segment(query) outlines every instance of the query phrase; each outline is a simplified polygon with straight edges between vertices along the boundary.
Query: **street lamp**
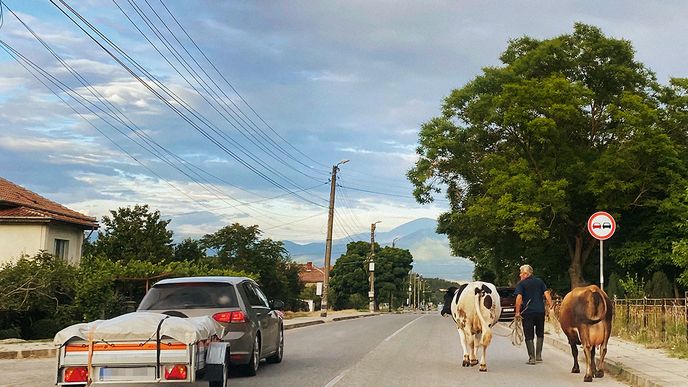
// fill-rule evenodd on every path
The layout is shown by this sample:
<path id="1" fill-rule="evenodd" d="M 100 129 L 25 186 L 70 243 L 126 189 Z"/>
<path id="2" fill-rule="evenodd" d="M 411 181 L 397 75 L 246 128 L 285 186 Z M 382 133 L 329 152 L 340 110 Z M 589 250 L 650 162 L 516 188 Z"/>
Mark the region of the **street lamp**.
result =
<path id="1" fill-rule="evenodd" d="M 399 239 L 401 237 L 395 237 L 392 242 L 392 248 L 396 247 L 395 246 L 395 241 Z"/>
<path id="2" fill-rule="evenodd" d="M 323 283 L 323 290 L 321 304 L 321 310 L 320 317 L 327 317 L 329 285 L 329 276 L 332 245 L 332 234 L 334 211 L 336 184 L 336 175 L 340 165 L 345 164 L 351 160 L 345 159 L 339 162 L 332 167 L 331 187 L 329 208 L 328 215 L 328 224 L 326 244 L 325 259 Z"/>

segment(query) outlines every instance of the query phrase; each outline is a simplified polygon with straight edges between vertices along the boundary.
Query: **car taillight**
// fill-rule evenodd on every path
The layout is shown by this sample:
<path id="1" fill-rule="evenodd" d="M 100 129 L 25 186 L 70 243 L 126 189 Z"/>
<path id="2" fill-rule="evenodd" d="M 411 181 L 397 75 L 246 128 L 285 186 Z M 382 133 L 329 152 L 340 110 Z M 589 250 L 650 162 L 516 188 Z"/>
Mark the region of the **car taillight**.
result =
<path id="1" fill-rule="evenodd" d="M 217 321 L 221 323 L 229 323 L 231 320 L 231 312 L 221 312 L 213 315 L 212 318 Z"/>
<path id="2" fill-rule="evenodd" d="M 246 322 L 246 316 L 243 312 L 239 311 L 233 311 L 231 314 L 231 323 L 242 323 Z"/>
<path id="3" fill-rule="evenodd" d="M 240 311 L 235 311 L 229 312 L 222 312 L 214 314 L 212 317 L 215 320 L 222 323 L 242 323 L 247 321 L 246 315 Z"/>
<path id="4" fill-rule="evenodd" d="M 88 379 L 88 367 L 67 367 L 64 372 L 64 382 L 86 382 Z"/>
<path id="5" fill-rule="evenodd" d="M 183 380 L 187 379 L 187 369 L 186 365 L 180 364 L 174 365 L 168 365 L 164 367 L 164 375 L 166 380 Z"/>

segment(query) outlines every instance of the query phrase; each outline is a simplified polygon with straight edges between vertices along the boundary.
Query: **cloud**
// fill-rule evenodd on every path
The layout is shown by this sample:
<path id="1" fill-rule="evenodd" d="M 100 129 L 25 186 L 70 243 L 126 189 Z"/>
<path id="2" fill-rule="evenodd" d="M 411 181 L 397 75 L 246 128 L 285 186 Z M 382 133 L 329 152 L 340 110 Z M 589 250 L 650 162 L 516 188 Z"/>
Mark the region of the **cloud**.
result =
<path id="1" fill-rule="evenodd" d="M 300 72 L 303 76 L 312 81 L 321 82 L 352 83 L 359 82 L 358 76 L 351 74 L 339 74 L 329 71 L 325 70 L 323 71 L 314 72 L 304 71 Z"/>

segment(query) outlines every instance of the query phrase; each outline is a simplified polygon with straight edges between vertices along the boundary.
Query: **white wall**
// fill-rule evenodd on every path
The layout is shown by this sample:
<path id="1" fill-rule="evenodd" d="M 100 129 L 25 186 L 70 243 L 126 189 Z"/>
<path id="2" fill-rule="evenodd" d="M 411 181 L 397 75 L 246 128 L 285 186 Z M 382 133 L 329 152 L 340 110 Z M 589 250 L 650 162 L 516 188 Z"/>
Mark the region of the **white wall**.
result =
<path id="1" fill-rule="evenodd" d="M 47 233 L 47 225 L 43 224 L 0 224 L 0 263 L 16 261 L 23 255 L 33 256 L 40 250 L 45 248 L 45 241 Z"/>
<path id="2" fill-rule="evenodd" d="M 84 233 L 82 229 L 64 224 L 60 223 L 51 223 L 50 225 L 44 224 L 4 224 L 0 225 L 0 263 L 15 261 L 23 254 L 33 256 L 41 250 L 54 254 L 54 247 L 55 239 L 69 240 L 69 249 L 66 257 L 68 262 L 75 265 L 80 262 L 82 245 L 83 245 Z"/>

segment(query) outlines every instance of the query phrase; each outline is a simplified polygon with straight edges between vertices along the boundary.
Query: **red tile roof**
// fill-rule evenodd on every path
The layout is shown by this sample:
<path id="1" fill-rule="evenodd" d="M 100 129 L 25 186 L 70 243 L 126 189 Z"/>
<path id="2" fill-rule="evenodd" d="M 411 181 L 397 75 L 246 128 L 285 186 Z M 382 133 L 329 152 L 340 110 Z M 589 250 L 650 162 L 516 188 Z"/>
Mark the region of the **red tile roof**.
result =
<path id="1" fill-rule="evenodd" d="M 31 191 L 17 185 L 5 179 L 0 177 L 0 222 L 37 221 L 47 222 L 53 220 L 66 222 L 79 225 L 87 229 L 98 229 L 98 224 L 96 218 L 84 215 L 78 212 L 69 209 L 59 204 L 49 200 Z"/>
<path id="2" fill-rule="evenodd" d="M 299 276 L 301 282 L 306 283 L 312 283 L 323 282 L 324 276 L 324 272 L 322 268 L 319 268 L 313 265 L 311 261 L 306 264 L 301 266 Z"/>

